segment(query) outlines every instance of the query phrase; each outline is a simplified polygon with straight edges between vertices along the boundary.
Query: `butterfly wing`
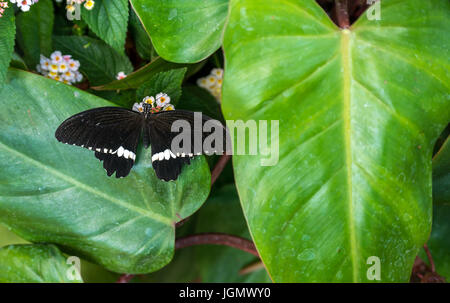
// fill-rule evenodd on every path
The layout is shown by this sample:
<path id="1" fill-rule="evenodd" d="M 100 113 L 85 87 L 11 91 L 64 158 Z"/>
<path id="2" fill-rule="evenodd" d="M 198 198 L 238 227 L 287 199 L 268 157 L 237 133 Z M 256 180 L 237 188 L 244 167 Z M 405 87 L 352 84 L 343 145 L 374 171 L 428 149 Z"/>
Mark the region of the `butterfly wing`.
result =
<path id="1" fill-rule="evenodd" d="M 109 177 L 116 171 L 116 178 L 123 177 L 128 175 L 135 161 L 138 142 L 145 120 L 141 114 L 127 109 L 116 107 L 102 107 L 85 111 L 77 114 L 67 119 L 60 125 L 56 131 L 55 136 L 57 140 L 63 143 L 80 146 L 95 151 L 95 156 L 101 161 L 103 161 L 103 165 Z"/>
<path id="2" fill-rule="evenodd" d="M 225 138 L 225 129 L 220 122 L 200 113 L 196 113 L 184 110 L 174 110 L 172 111 L 165 111 L 154 114 L 148 116 L 146 126 L 144 133 L 144 143 L 147 147 L 151 143 L 152 151 L 152 165 L 155 170 L 157 177 L 166 181 L 172 180 L 176 180 L 184 164 L 190 164 L 191 158 L 197 155 L 204 154 L 223 153 L 223 147 L 219 150 L 203 151 L 203 140 L 213 132 L 203 131 L 203 124 L 207 121 L 211 120 L 215 122 L 215 125 L 223 131 L 223 138 Z M 172 125 L 176 120 L 182 120 L 188 122 L 190 126 L 190 131 L 191 137 L 190 144 L 184 146 L 180 149 L 175 150 L 172 146 L 172 141 L 180 133 L 171 131 Z M 195 137 L 201 138 L 201 146 L 194 147 Z M 199 127 L 194 127 L 195 123 L 200 124 Z"/>

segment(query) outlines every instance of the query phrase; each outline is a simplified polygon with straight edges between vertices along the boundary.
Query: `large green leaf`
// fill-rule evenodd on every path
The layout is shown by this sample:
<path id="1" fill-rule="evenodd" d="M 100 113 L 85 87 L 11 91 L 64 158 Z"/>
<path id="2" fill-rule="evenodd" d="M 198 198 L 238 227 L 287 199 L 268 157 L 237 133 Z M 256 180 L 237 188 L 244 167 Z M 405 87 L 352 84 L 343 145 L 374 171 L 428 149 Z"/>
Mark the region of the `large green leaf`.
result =
<path id="1" fill-rule="evenodd" d="M 75 59 L 80 61 L 80 69 L 88 78 L 92 86 L 93 85 L 101 85 L 115 80 L 118 73 L 122 71 L 126 74 L 130 73 L 133 69 L 130 60 L 124 55 L 120 54 L 102 41 L 88 37 L 76 36 L 54 36 L 54 46 L 65 54 L 70 54 Z"/>
<path id="2" fill-rule="evenodd" d="M 184 63 L 188 63 L 197 62 L 209 56 L 221 46 L 223 31 L 228 12 L 228 0 L 193 0 L 189 1 L 179 0 L 170 0 L 166 1 L 152 0 L 131 0 L 132 5 L 143 24 L 146 30 L 150 35 L 154 46 L 159 55 L 169 61 Z"/>
<path id="3" fill-rule="evenodd" d="M 125 40 L 126 36 L 128 20 L 128 0 L 96 0 L 93 10 L 82 9 L 82 17 L 92 31 L 99 37 L 120 53 L 124 53 Z"/>
<path id="4" fill-rule="evenodd" d="M 443 0 L 383 0 L 381 20 L 369 20 L 365 14 L 350 29 L 339 30 L 314 0 L 282 0 L 233 0 L 231 4 L 229 20 L 224 39 L 226 63 L 222 108 L 227 119 L 279 120 L 279 162 L 272 166 L 262 166 L 260 160 L 269 156 L 233 156 L 233 165 L 240 198 L 254 240 L 273 281 L 357 281 L 370 282 L 366 274 L 373 264 L 369 257 L 374 256 L 380 259 L 381 281 L 408 281 L 415 256 L 428 237 L 431 225 L 431 159 L 433 143 L 450 118 L 449 95 L 450 71 L 450 41 L 447 37 L 450 26 L 450 2 Z M 278 143 L 268 138 L 271 144 Z"/>
<path id="5" fill-rule="evenodd" d="M 48 57 L 52 51 L 52 33 L 54 20 L 53 5 L 52 0 L 42 0 L 37 3 L 27 12 L 20 12 L 16 18 L 17 28 L 17 41 L 24 55 L 24 59 L 27 65 L 34 69 L 40 61 L 40 54 L 44 55 Z"/>
<path id="6" fill-rule="evenodd" d="M 151 164 L 149 150 L 138 150 L 137 162 L 128 177 L 121 179 L 107 177 L 100 162 L 88 150 L 59 143 L 54 137 L 55 130 L 62 121 L 72 115 L 88 108 L 113 105 L 104 100 L 62 83 L 21 71 L 11 70 L 4 89 L 0 92 L 1 120 L 0 140 L 0 220 L 23 238 L 35 242 L 49 242 L 61 245 L 71 253 L 99 263 L 110 270 L 118 272 L 145 273 L 157 270 L 169 262 L 172 257 L 174 244 L 174 223 L 190 215 L 202 205 L 209 193 L 210 181 L 209 167 L 203 157 L 194 160 L 192 164 L 184 168 L 177 181 L 165 182 L 157 179 Z"/>
<path id="7" fill-rule="evenodd" d="M 27 283 L 60 283 L 64 282 L 68 283 L 83 282 L 76 279 L 71 279 L 69 275 L 72 270 L 71 265 L 61 253 L 58 248 L 53 245 L 35 244 L 37 245 L 11 245 L 0 248 L 0 282 Z"/>
<path id="8" fill-rule="evenodd" d="M 0 32 L 2 33 L 2 37 L 0 40 L 0 88 L 6 77 L 7 71 L 12 55 L 14 47 L 15 30 L 15 24 L 14 9 L 10 8 L 6 9 L 3 15 L 0 19 Z"/>

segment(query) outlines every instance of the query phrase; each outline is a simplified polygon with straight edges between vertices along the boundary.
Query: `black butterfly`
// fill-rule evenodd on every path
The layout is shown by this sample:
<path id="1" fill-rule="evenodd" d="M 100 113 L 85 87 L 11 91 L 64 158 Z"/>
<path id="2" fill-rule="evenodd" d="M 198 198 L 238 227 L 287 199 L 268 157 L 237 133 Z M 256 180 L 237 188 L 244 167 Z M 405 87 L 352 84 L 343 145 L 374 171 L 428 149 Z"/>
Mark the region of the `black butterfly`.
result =
<path id="1" fill-rule="evenodd" d="M 136 159 L 136 152 L 139 140 L 142 137 L 145 148 L 151 145 L 152 157 L 152 165 L 155 170 L 157 177 L 165 181 L 176 180 L 184 164 L 190 164 L 191 158 L 201 154 L 220 154 L 224 153 L 226 130 L 217 120 L 217 125 L 221 126 L 224 136 L 224 141 L 221 150 L 204 151 L 202 147 L 196 149 L 192 146 L 196 136 L 202 138 L 202 143 L 211 132 L 198 131 L 194 127 L 194 112 L 183 110 L 172 110 L 155 112 L 151 104 L 142 103 L 141 112 L 117 107 L 106 107 L 96 108 L 79 113 L 65 120 L 57 129 L 55 135 L 56 139 L 63 143 L 77 145 L 95 151 L 95 155 L 102 163 L 109 177 L 115 172 L 117 178 L 124 177 L 128 175 Z M 172 139 L 179 133 L 171 132 L 172 123 L 178 120 L 187 121 L 191 126 L 191 146 L 184 146 L 179 150 L 171 150 Z M 213 119 L 198 112 L 201 116 L 202 123 Z"/>

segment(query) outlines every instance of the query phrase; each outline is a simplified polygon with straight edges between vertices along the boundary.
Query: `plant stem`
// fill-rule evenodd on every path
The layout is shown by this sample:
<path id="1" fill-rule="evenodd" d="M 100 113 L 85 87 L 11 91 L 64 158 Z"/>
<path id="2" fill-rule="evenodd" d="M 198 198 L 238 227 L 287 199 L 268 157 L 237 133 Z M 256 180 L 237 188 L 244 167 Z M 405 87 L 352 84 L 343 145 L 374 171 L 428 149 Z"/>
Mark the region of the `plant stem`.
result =
<path id="1" fill-rule="evenodd" d="M 246 252 L 250 253 L 259 258 L 259 255 L 253 242 L 243 238 L 231 235 L 218 233 L 205 233 L 201 234 L 192 235 L 176 239 L 175 244 L 175 250 L 196 245 L 212 244 L 213 245 L 223 245 L 239 249 Z M 117 283 L 127 283 L 136 275 L 128 274 L 124 274 L 118 278 Z"/>
<path id="2" fill-rule="evenodd" d="M 348 1 L 346 0 L 336 0 L 335 3 L 335 10 L 334 12 L 336 17 L 337 23 L 339 27 L 345 29 L 345 28 L 349 28 L 350 24 L 349 16 L 348 11 Z"/>
<path id="3" fill-rule="evenodd" d="M 433 273 L 437 272 L 435 270 L 435 265 L 430 251 L 427 245 L 425 243 L 423 247 L 425 251 L 429 261 L 430 262 L 431 272 Z"/>
<path id="4" fill-rule="evenodd" d="M 175 244 L 175 249 L 179 249 L 191 246 L 198 245 L 208 244 L 219 245 L 223 245 L 233 247 L 252 254 L 255 256 L 260 257 L 253 242 L 243 238 L 226 234 L 216 233 L 202 233 L 204 234 L 199 234 L 187 236 L 182 238 L 176 239 Z"/>
<path id="5" fill-rule="evenodd" d="M 133 279 L 135 275 L 131 274 L 124 274 L 120 276 L 116 283 L 127 283 L 131 281 L 131 279 Z"/>
<path id="6" fill-rule="evenodd" d="M 228 162 L 231 158 L 231 155 L 223 154 L 218 161 L 213 169 L 211 173 L 211 186 L 213 185 L 218 178 Z"/>

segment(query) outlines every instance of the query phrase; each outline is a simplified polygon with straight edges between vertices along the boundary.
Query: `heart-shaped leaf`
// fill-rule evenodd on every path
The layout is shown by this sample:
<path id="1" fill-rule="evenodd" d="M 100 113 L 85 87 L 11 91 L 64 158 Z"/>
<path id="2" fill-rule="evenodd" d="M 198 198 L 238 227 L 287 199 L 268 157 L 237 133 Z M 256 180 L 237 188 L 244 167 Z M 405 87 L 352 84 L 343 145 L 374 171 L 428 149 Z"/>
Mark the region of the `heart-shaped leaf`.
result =
<path id="1" fill-rule="evenodd" d="M 14 40 L 16 31 L 15 24 L 14 9 L 10 8 L 6 9 L 3 15 L 0 19 L 0 32 L 2 33 L 2 37 L 0 40 L 0 87 L 6 78 L 7 70 L 10 62 L 14 47 Z"/>
<path id="2" fill-rule="evenodd" d="M 70 277 L 70 271 L 75 270 L 70 263 L 68 265 L 66 259 L 55 245 L 47 245 L 41 244 L 31 245 L 27 245 L 11 245 L 0 248 L 0 282 L 17 283 L 60 283 L 64 282 L 68 283 L 81 282 L 74 273 Z"/>
<path id="3" fill-rule="evenodd" d="M 168 263 L 172 257 L 174 246 L 174 223 L 190 215 L 199 208 L 208 196 L 211 178 L 208 166 L 203 156 L 195 159 L 191 165 L 185 167 L 176 182 L 165 182 L 157 179 L 151 164 L 149 151 L 142 149 L 138 152 L 137 161 L 128 177 L 121 179 L 107 177 L 100 163 L 90 151 L 78 147 L 61 144 L 54 137 L 55 130 L 62 121 L 72 115 L 89 108 L 113 105 L 104 100 L 62 83 L 26 72 L 11 69 L 4 88 L 0 93 L 0 105 L 3 109 L 0 113 L 2 124 L 0 131 L 0 220 L 23 238 L 33 242 L 48 242 L 61 245 L 73 254 L 95 261 L 113 272 L 146 273 L 159 269 Z"/>
<path id="4" fill-rule="evenodd" d="M 383 1 L 380 20 L 370 20 L 365 14 L 349 29 L 339 30 L 315 1 L 273 0 L 232 0 L 224 41 L 226 62 L 223 98 L 223 109 L 226 119 L 279 120 L 279 136 L 268 138 L 269 146 L 279 146 L 278 163 L 275 148 L 273 166 L 262 166 L 261 160 L 270 156 L 233 156 L 234 171 L 240 198 L 254 241 L 269 272 L 274 281 L 348 281 L 371 282 L 380 274 L 381 281 L 408 281 L 415 256 L 428 237 L 431 225 L 431 159 L 433 143 L 450 118 L 449 96 L 450 70 L 449 60 L 450 40 L 446 39 L 449 22 L 450 1 L 397 0 Z"/>
<path id="5" fill-rule="evenodd" d="M 181 63 L 190 63 L 197 62 L 204 59 L 216 51 L 221 46 L 223 32 L 228 12 L 228 0 L 193 0 L 189 1 L 179 0 L 160 1 L 158 0 L 131 0 L 132 5 L 143 24 L 146 30 L 150 35 L 154 46 L 159 55 L 169 61 Z"/>
<path id="6" fill-rule="evenodd" d="M 124 49 L 128 20 L 128 0 L 96 0 L 93 10 L 81 9 L 83 19 L 94 33 L 117 51 L 122 54 L 124 53 Z"/>
<path id="7" fill-rule="evenodd" d="M 115 80 L 118 73 L 122 71 L 126 74 L 132 72 L 133 68 L 129 59 L 124 55 L 120 54 L 102 41 L 88 37 L 74 36 L 54 36 L 54 44 L 55 48 L 63 52 L 63 54 L 70 54 L 75 59 L 80 61 L 80 69 L 88 78 L 92 86 L 93 85 L 101 85 Z"/>
<path id="8" fill-rule="evenodd" d="M 17 28 L 17 41 L 24 55 L 24 60 L 30 68 L 35 69 L 36 65 L 40 63 L 40 55 L 49 56 L 52 51 L 52 33 L 54 20 L 53 3 L 51 0 L 42 0 L 37 3 L 27 12 L 20 12 L 16 18 Z"/>

